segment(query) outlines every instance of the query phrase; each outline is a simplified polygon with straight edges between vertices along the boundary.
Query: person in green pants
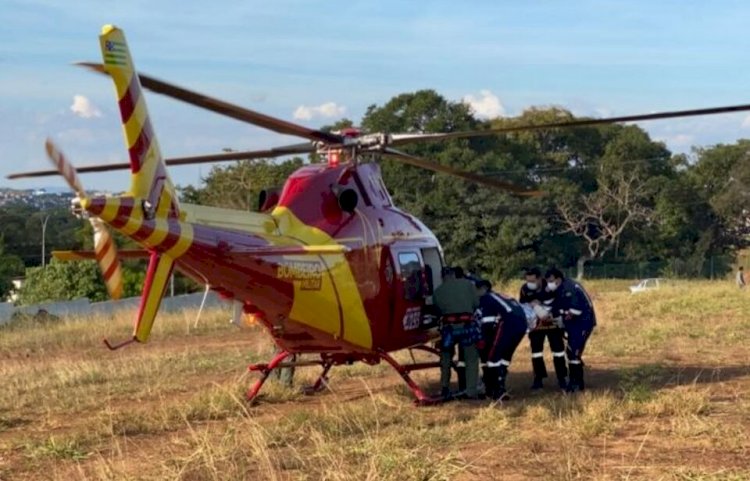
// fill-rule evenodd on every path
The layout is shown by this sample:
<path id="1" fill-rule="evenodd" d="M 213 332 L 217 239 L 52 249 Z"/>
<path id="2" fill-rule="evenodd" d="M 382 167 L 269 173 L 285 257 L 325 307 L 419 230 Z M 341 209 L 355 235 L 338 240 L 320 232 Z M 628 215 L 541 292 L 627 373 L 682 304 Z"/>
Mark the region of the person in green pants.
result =
<path id="1" fill-rule="evenodd" d="M 473 314 L 478 305 L 478 298 L 474 284 L 469 280 L 464 278 L 462 268 L 443 268 L 443 282 L 435 291 L 433 297 L 434 303 L 441 316 L 440 366 L 441 376 L 441 395 L 445 398 L 450 398 L 450 383 L 452 362 L 455 346 L 459 347 L 458 373 L 459 377 L 459 390 L 465 389 L 465 396 L 470 399 L 476 399 L 478 395 L 477 385 L 478 379 L 479 356 L 476 344 L 482 336 L 474 320 Z"/>

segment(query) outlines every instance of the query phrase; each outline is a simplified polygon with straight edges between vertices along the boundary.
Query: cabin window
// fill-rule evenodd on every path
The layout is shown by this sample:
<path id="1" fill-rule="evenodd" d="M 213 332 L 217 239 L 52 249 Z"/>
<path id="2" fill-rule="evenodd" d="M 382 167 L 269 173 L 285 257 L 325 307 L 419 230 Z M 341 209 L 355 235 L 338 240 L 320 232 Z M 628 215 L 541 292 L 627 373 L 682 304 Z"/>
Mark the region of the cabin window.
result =
<path id="1" fill-rule="evenodd" d="M 401 277 L 404 288 L 404 298 L 408 300 L 418 300 L 424 297 L 424 285 L 422 273 L 422 268 L 419 256 L 413 252 L 405 252 L 398 255 Z"/>

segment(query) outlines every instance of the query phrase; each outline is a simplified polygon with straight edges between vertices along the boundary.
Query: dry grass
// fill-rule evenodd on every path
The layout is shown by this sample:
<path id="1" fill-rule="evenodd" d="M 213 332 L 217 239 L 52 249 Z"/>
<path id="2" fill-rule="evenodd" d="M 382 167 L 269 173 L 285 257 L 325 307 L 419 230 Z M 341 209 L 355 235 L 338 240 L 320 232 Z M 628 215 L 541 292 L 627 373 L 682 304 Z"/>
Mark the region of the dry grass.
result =
<path id="1" fill-rule="evenodd" d="M 724 283 L 690 282 L 633 296 L 624 290 L 628 282 L 591 282 L 600 321 L 586 355 L 591 388 L 581 395 L 566 397 L 551 390 L 533 396 L 527 389 L 529 378 L 528 348 L 524 343 L 516 355 L 509 384 L 515 397 L 510 403 L 454 403 L 439 407 L 415 408 L 396 375 L 385 366 L 334 368 L 329 391 L 310 398 L 269 382 L 258 405 L 247 406 L 242 397 L 252 378 L 243 370 L 246 363 L 269 357 L 273 348 L 263 331 L 236 331 L 222 311 L 207 313 L 198 329 L 193 329 L 194 312 L 164 316 L 157 321 L 152 344 L 110 353 L 99 346 L 100 337 L 130 330 L 128 318 L 66 320 L 50 324 L 25 323 L 0 329 L 0 479 L 164 480 L 324 479 L 329 480 L 438 480 L 449 479 L 750 480 L 750 346 L 749 295 Z M 312 382 L 317 374 L 315 368 L 298 371 L 298 383 Z M 421 384 L 434 386 L 437 372 L 420 375 Z"/>

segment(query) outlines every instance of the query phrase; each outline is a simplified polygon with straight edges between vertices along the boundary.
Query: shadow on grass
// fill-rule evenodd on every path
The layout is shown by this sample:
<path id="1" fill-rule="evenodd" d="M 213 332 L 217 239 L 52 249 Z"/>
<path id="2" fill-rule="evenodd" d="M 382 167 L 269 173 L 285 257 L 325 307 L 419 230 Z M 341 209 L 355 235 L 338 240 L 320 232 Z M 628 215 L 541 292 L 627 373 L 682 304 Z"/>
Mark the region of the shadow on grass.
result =
<path id="1" fill-rule="evenodd" d="M 608 391 L 616 396 L 637 400 L 643 400 L 661 390 L 682 386 L 698 386 L 729 381 L 741 377 L 750 377 L 750 366 L 707 367 L 703 366 L 675 366 L 659 363 L 645 363 L 643 364 L 614 369 L 605 369 L 585 366 L 586 391 L 595 392 Z M 508 387 L 515 400 L 533 399 L 541 396 L 561 394 L 553 374 L 545 380 L 545 388 L 539 392 L 530 390 L 532 380 L 530 372 L 515 373 L 511 370 L 508 379 Z M 439 393 L 440 386 L 436 379 L 422 385 L 423 390 L 430 393 Z M 453 383 L 452 388 L 456 389 L 455 373 L 452 378 Z M 410 394 L 405 387 L 401 392 L 405 395 Z"/>
<path id="2" fill-rule="evenodd" d="M 603 396 L 613 401 L 634 404 L 648 403 L 671 393 L 673 389 L 681 386 L 698 388 L 742 377 L 750 377 L 750 366 L 707 367 L 703 366 L 679 366 L 660 363 L 644 363 L 621 368 L 606 368 L 586 367 L 586 387 L 584 404 L 593 397 Z M 331 379 L 330 388 L 309 396 L 302 395 L 297 388 L 289 391 L 270 384 L 270 389 L 261 395 L 253 407 L 262 410 L 264 406 L 286 404 L 310 405 L 359 401 L 377 395 L 394 396 L 407 407 L 415 399 L 411 392 L 393 371 L 385 377 L 363 373 L 359 377 L 335 376 Z M 514 373 L 512 369 L 507 383 L 512 400 L 502 404 L 514 410 L 521 410 L 541 404 L 572 404 L 566 411 L 571 413 L 581 409 L 580 402 L 576 401 L 577 396 L 564 395 L 558 388 L 554 377 L 547 378 L 545 389 L 538 391 L 530 391 L 531 373 L 527 372 Z M 436 396 L 440 391 L 437 369 L 429 372 L 429 379 L 417 379 L 420 388 L 427 394 Z M 463 404 L 470 410 L 483 409 L 493 403 L 489 400 L 467 402 L 459 401 L 450 404 Z M 454 373 L 452 388 L 456 389 L 456 377 Z M 707 402 L 709 394 L 702 394 Z"/>

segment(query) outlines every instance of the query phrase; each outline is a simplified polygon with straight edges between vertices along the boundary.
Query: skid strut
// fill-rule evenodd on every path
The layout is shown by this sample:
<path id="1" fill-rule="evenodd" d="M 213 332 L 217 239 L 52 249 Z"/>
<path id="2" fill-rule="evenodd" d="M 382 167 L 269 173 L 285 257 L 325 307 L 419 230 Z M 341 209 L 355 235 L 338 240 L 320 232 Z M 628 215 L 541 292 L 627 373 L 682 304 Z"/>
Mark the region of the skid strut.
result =
<path id="1" fill-rule="evenodd" d="M 382 360 L 389 364 L 402 378 L 415 397 L 415 403 L 419 405 L 431 405 L 445 401 L 440 397 L 431 397 L 425 394 L 409 374 L 414 371 L 440 367 L 440 362 L 413 362 L 409 364 L 402 364 L 397 361 L 387 352 L 381 351 L 355 358 L 349 357 L 333 358 L 323 354 L 319 360 L 309 360 L 289 362 L 283 362 L 293 354 L 287 351 L 282 351 L 275 355 L 269 363 L 253 364 L 248 367 L 249 371 L 260 373 L 260 377 L 248 391 L 246 397 L 248 402 L 253 401 L 270 375 L 276 368 L 310 366 L 317 365 L 322 366 L 323 370 L 314 384 L 305 390 L 308 395 L 320 391 L 327 386 L 328 379 L 327 375 L 333 366 L 339 364 L 350 364 L 355 361 L 361 361 L 370 364 L 377 364 Z M 439 356 L 440 352 L 430 346 L 415 346 L 409 351 L 420 351 Z"/>
<path id="2" fill-rule="evenodd" d="M 247 393 L 247 401 L 252 401 L 256 396 L 272 371 L 278 367 L 285 360 L 292 354 L 287 351 L 282 351 L 274 356 L 268 364 L 255 364 L 248 367 L 248 371 L 256 371 L 261 373 L 261 377 L 257 380 L 251 389 Z"/>
<path id="3" fill-rule="evenodd" d="M 330 370 L 333 366 L 332 362 L 328 361 L 328 362 L 323 363 L 323 371 L 319 376 L 314 384 L 304 391 L 307 394 L 312 394 L 320 391 L 327 386 L 328 380 L 327 375 Z"/>

